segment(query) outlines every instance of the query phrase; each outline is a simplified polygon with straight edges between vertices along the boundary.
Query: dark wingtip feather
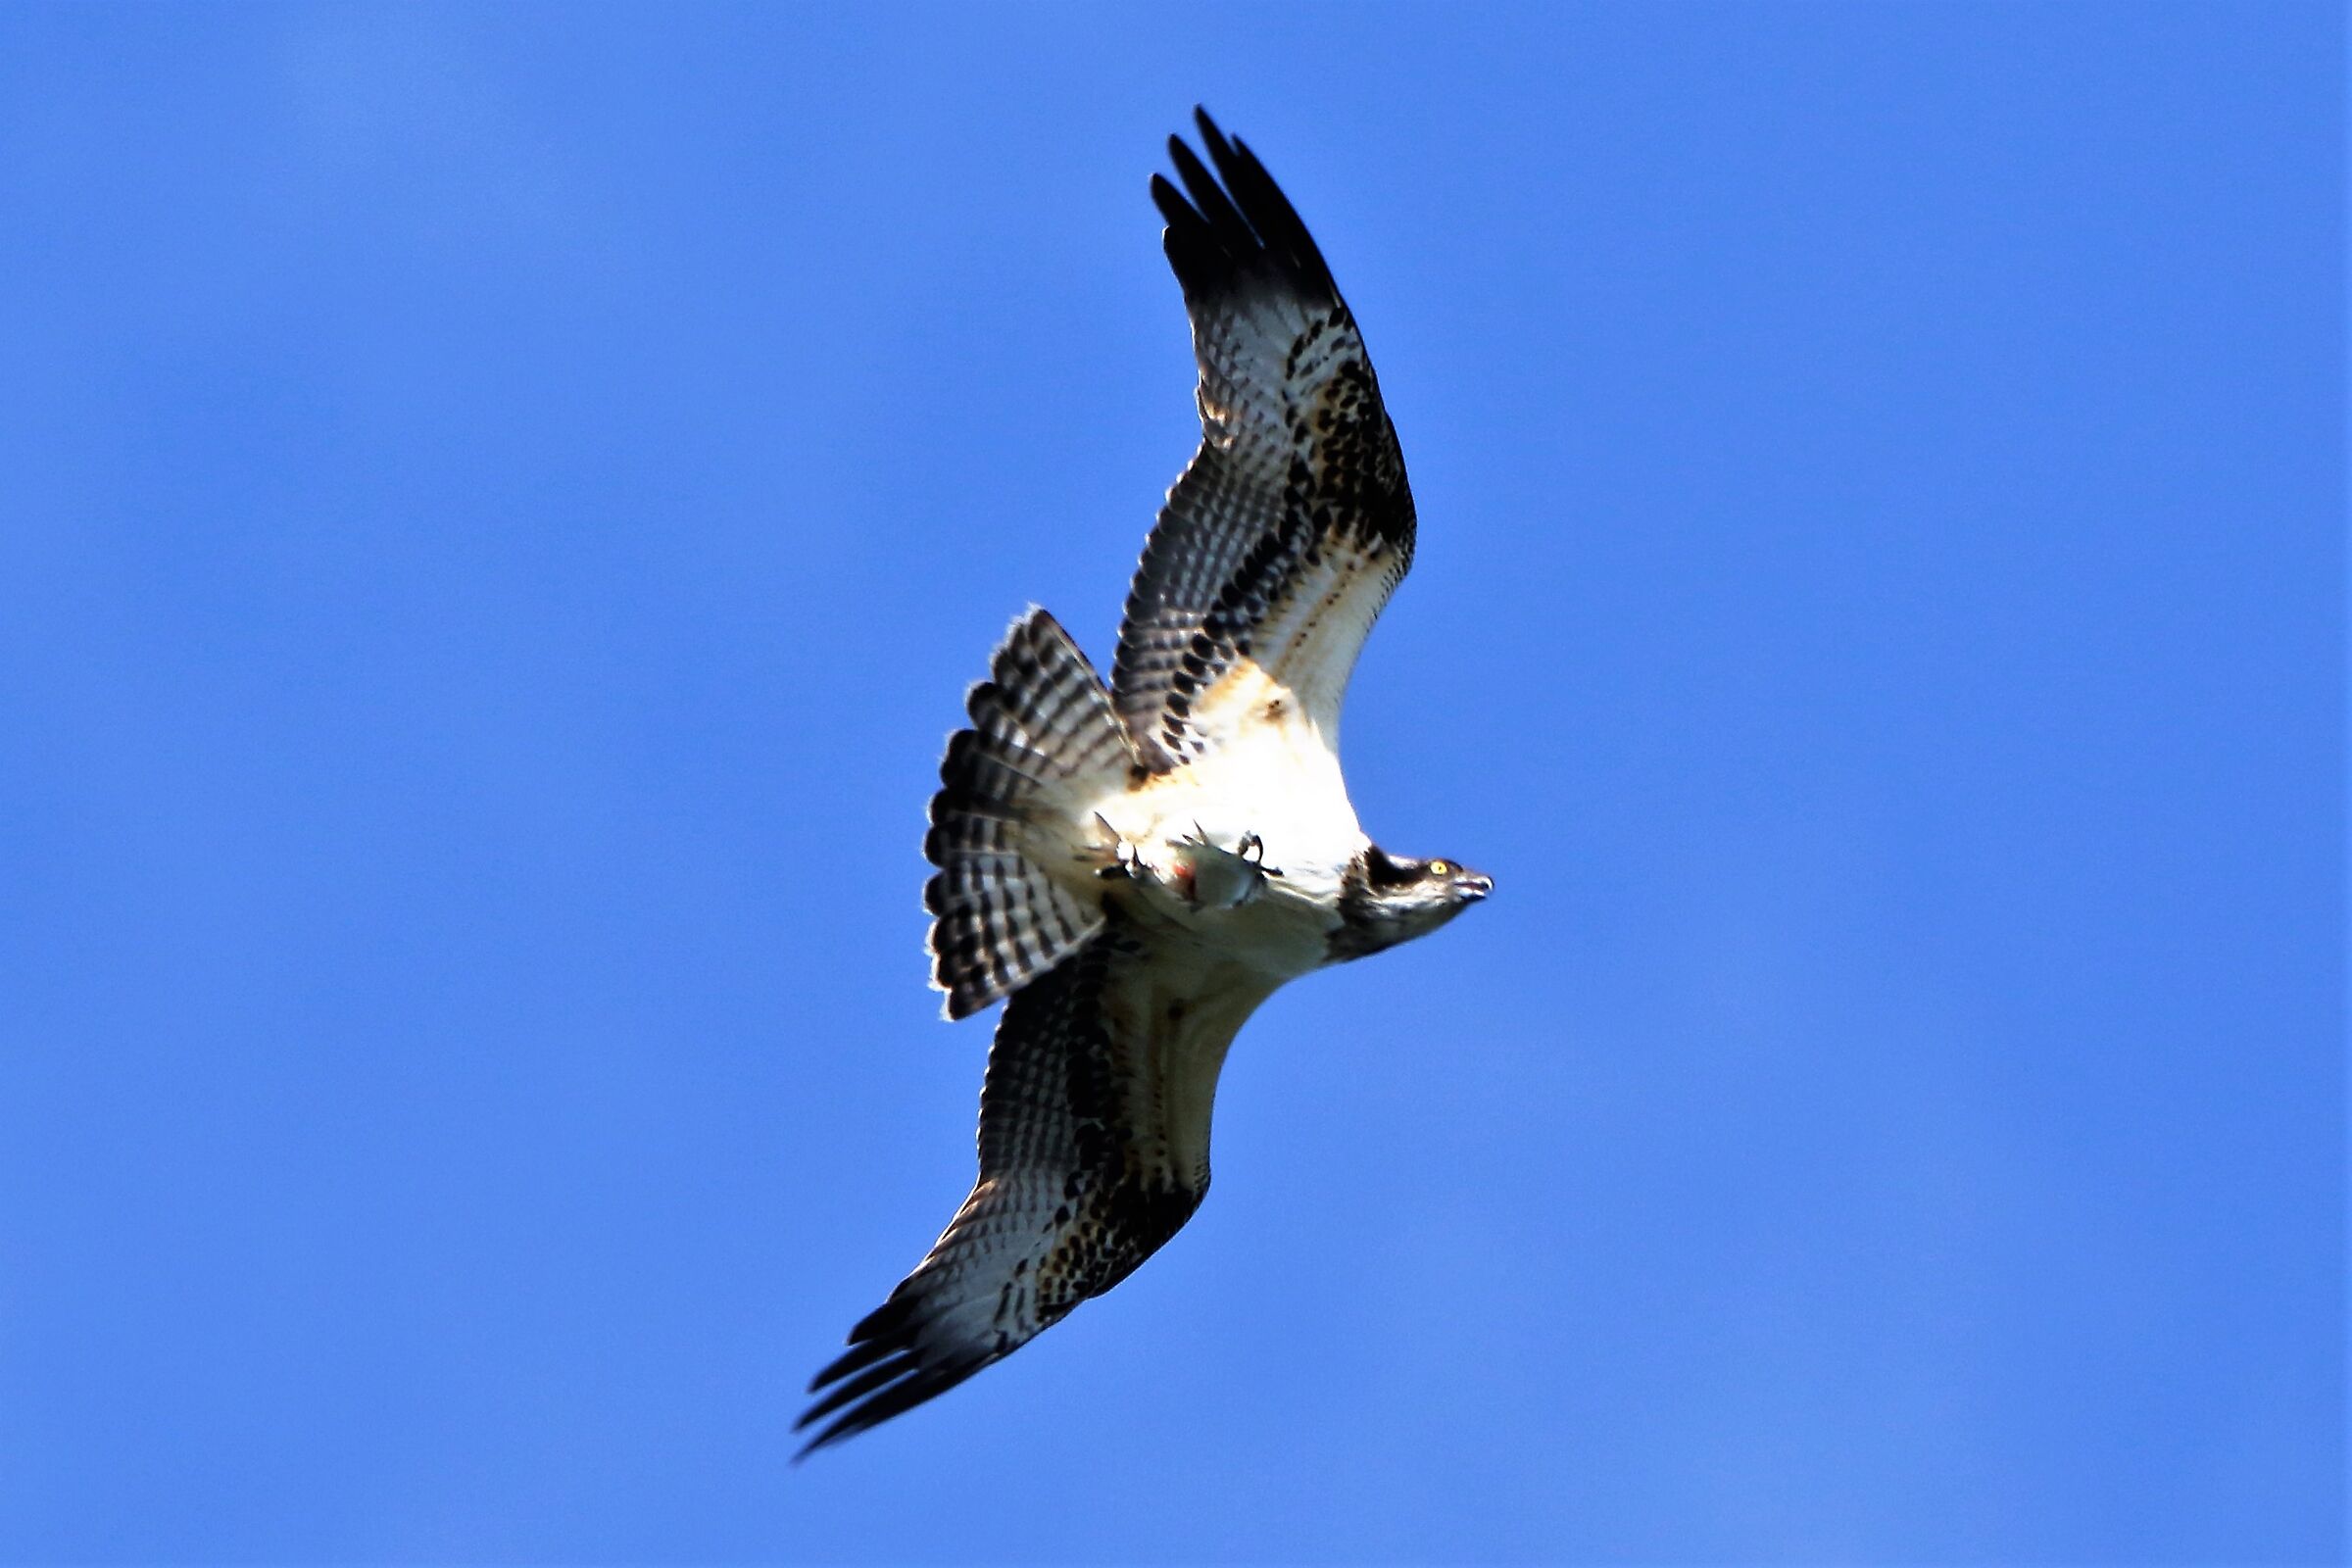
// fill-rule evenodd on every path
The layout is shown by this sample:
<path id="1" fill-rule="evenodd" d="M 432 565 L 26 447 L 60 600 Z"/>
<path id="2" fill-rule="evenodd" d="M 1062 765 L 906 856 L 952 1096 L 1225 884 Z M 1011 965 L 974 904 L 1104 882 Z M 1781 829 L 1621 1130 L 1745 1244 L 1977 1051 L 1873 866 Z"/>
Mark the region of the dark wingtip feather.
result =
<path id="1" fill-rule="evenodd" d="M 813 1377 L 808 1392 L 819 1396 L 793 1422 L 796 1433 L 831 1417 L 792 1457 L 795 1465 L 816 1451 L 867 1430 L 953 1388 L 988 1364 L 994 1356 L 959 1356 L 946 1361 L 926 1363 L 914 1338 L 914 1315 L 906 1297 L 897 1293 L 851 1330 L 851 1348 Z"/>
<path id="2" fill-rule="evenodd" d="M 1224 135 L 1204 106 L 1197 103 L 1194 110 L 1195 125 L 1204 144 L 1213 146 L 1224 141 Z"/>
<path id="3" fill-rule="evenodd" d="M 1209 160 L 1206 164 L 1178 136 L 1169 137 L 1170 158 L 1181 185 L 1155 173 L 1151 184 L 1152 197 L 1167 223 L 1162 246 L 1189 298 L 1228 292 L 1250 282 L 1279 281 L 1303 294 L 1340 299 L 1327 263 L 1293 206 L 1246 143 L 1226 136 L 1203 107 L 1195 106 L 1195 123 Z"/>
<path id="4" fill-rule="evenodd" d="M 839 1408 L 906 1375 L 910 1366 L 900 1360 L 886 1359 L 843 1380 L 809 1406 L 794 1423 L 793 1431 L 801 1431 Z"/>
<path id="5" fill-rule="evenodd" d="M 1154 172 L 1151 177 L 1150 188 L 1152 199 L 1167 223 L 1177 225 L 1199 222 L 1199 216 L 1163 173 Z M 1183 145 L 1171 137 L 1171 146 Z"/>
<path id="6" fill-rule="evenodd" d="M 1181 139 L 1171 136 L 1170 154 L 1185 191 L 1210 233 L 1228 237 L 1245 236 L 1255 237 L 1255 231 L 1197 155 Z"/>
<path id="7" fill-rule="evenodd" d="M 839 1412 L 793 1456 L 796 1464 L 817 1451 L 858 1435 L 941 1395 L 970 1377 L 986 1363 L 925 1367 L 909 1362 L 896 1381 L 888 1381 Z M 825 1414 L 831 1407 L 822 1401 L 796 1422 L 795 1431 Z"/>
<path id="8" fill-rule="evenodd" d="M 876 1340 L 853 1344 L 849 1350 L 828 1364 L 810 1379 L 807 1392 L 814 1394 L 843 1378 L 857 1372 L 893 1353 L 894 1348 L 889 1342 Z"/>

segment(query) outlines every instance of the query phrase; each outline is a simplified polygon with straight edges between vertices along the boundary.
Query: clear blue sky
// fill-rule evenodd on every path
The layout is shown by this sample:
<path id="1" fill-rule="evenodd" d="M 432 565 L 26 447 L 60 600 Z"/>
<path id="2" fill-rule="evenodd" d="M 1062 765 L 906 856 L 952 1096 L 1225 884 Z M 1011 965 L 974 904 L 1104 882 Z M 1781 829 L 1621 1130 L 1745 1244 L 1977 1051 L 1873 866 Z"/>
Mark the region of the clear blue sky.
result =
<path id="1" fill-rule="evenodd" d="M 8 6 L 0 24 L 0 1558 L 271 1560 L 2321 1561 L 2343 1547 L 2343 21 L 2331 5 L 1224 8 L 1154 10 Z M 1260 150 L 1314 227 L 1365 327 L 1416 483 L 1423 549 L 1358 672 L 1346 746 L 1357 805 L 1380 841 L 1491 868 L 1498 895 L 1433 941 L 1292 987 L 1244 1032 L 1219 1099 L 1215 1189 L 1196 1222 L 1126 1286 L 938 1404 L 791 1470 L 800 1387 L 923 1249 L 965 1190 L 987 1024 L 944 1025 L 923 982 L 920 830 L 939 744 L 1004 623 L 1038 601 L 1104 656 L 1143 529 L 1192 446 L 1190 351 L 1145 183 L 1197 100 Z"/>

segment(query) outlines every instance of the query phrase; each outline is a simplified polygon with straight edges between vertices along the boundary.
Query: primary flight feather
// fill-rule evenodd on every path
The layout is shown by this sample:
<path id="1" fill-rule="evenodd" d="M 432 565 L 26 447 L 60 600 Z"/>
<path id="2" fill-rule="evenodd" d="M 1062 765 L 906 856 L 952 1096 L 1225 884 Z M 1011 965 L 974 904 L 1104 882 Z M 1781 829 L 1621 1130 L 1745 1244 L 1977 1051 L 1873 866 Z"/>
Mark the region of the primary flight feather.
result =
<path id="1" fill-rule="evenodd" d="M 937 1244 L 812 1382 L 808 1452 L 867 1429 L 953 1387 L 1122 1280 L 1189 1219 L 1208 1186 L 1210 1109 L 1226 1049 L 1253 1009 L 1287 979 L 1425 935 L 1491 892 L 1491 880 L 1451 860 L 1393 857 L 1369 842 L 1349 804 L 1336 752 L 1342 700 L 1364 637 L 1412 560 L 1416 521 L 1403 462 L 1356 325 L 1307 229 L 1254 155 L 1197 111 L 1206 165 L 1178 137 L 1168 144 L 1179 181 L 1151 182 L 1196 343 L 1202 442 L 1151 530 L 1130 593 L 1108 686 L 1051 615 L 1035 609 L 1013 625 L 966 703 L 970 725 L 950 740 L 926 842 L 934 980 L 955 1019 L 1005 999 L 982 1089 L 978 1182 Z"/>

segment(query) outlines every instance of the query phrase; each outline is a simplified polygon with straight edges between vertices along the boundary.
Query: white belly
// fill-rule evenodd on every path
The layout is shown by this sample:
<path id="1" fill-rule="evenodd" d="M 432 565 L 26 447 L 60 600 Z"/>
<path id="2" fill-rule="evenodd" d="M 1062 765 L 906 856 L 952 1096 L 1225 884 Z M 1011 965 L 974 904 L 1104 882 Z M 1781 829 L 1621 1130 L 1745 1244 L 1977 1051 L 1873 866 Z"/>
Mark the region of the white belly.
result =
<path id="1" fill-rule="evenodd" d="M 1329 934 L 1338 924 L 1337 904 L 1345 871 L 1368 844 L 1350 805 L 1336 759 L 1304 721 L 1248 728 L 1205 759 L 1096 802 L 1093 808 L 1131 849 L 1142 874 L 1111 895 L 1138 921 L 1283 980 L 1327 963 Z M 1235 852 L 1252 835 L 1259 843 L 1254 855 L 1266 871 L 1263 883 L 1236 902 L 1219 892 L 1197 898 L 1190 882 L 1191 842 L 1201 838 L 1220 851 Z"/>

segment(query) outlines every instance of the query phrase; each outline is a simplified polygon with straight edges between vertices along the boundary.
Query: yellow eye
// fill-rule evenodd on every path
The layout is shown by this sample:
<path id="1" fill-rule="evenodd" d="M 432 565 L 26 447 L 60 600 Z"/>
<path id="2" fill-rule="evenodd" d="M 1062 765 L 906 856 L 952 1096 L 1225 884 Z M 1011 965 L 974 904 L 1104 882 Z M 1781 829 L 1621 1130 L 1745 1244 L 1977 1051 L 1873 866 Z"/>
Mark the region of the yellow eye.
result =
<path id="1" fill-rule="evenodd" d="M 1442 858 L 1429 861 L 1429 869 L 1432 874 L 1439 876 L 1450 875 L 1452 867 L 1449 862 Z"/>

